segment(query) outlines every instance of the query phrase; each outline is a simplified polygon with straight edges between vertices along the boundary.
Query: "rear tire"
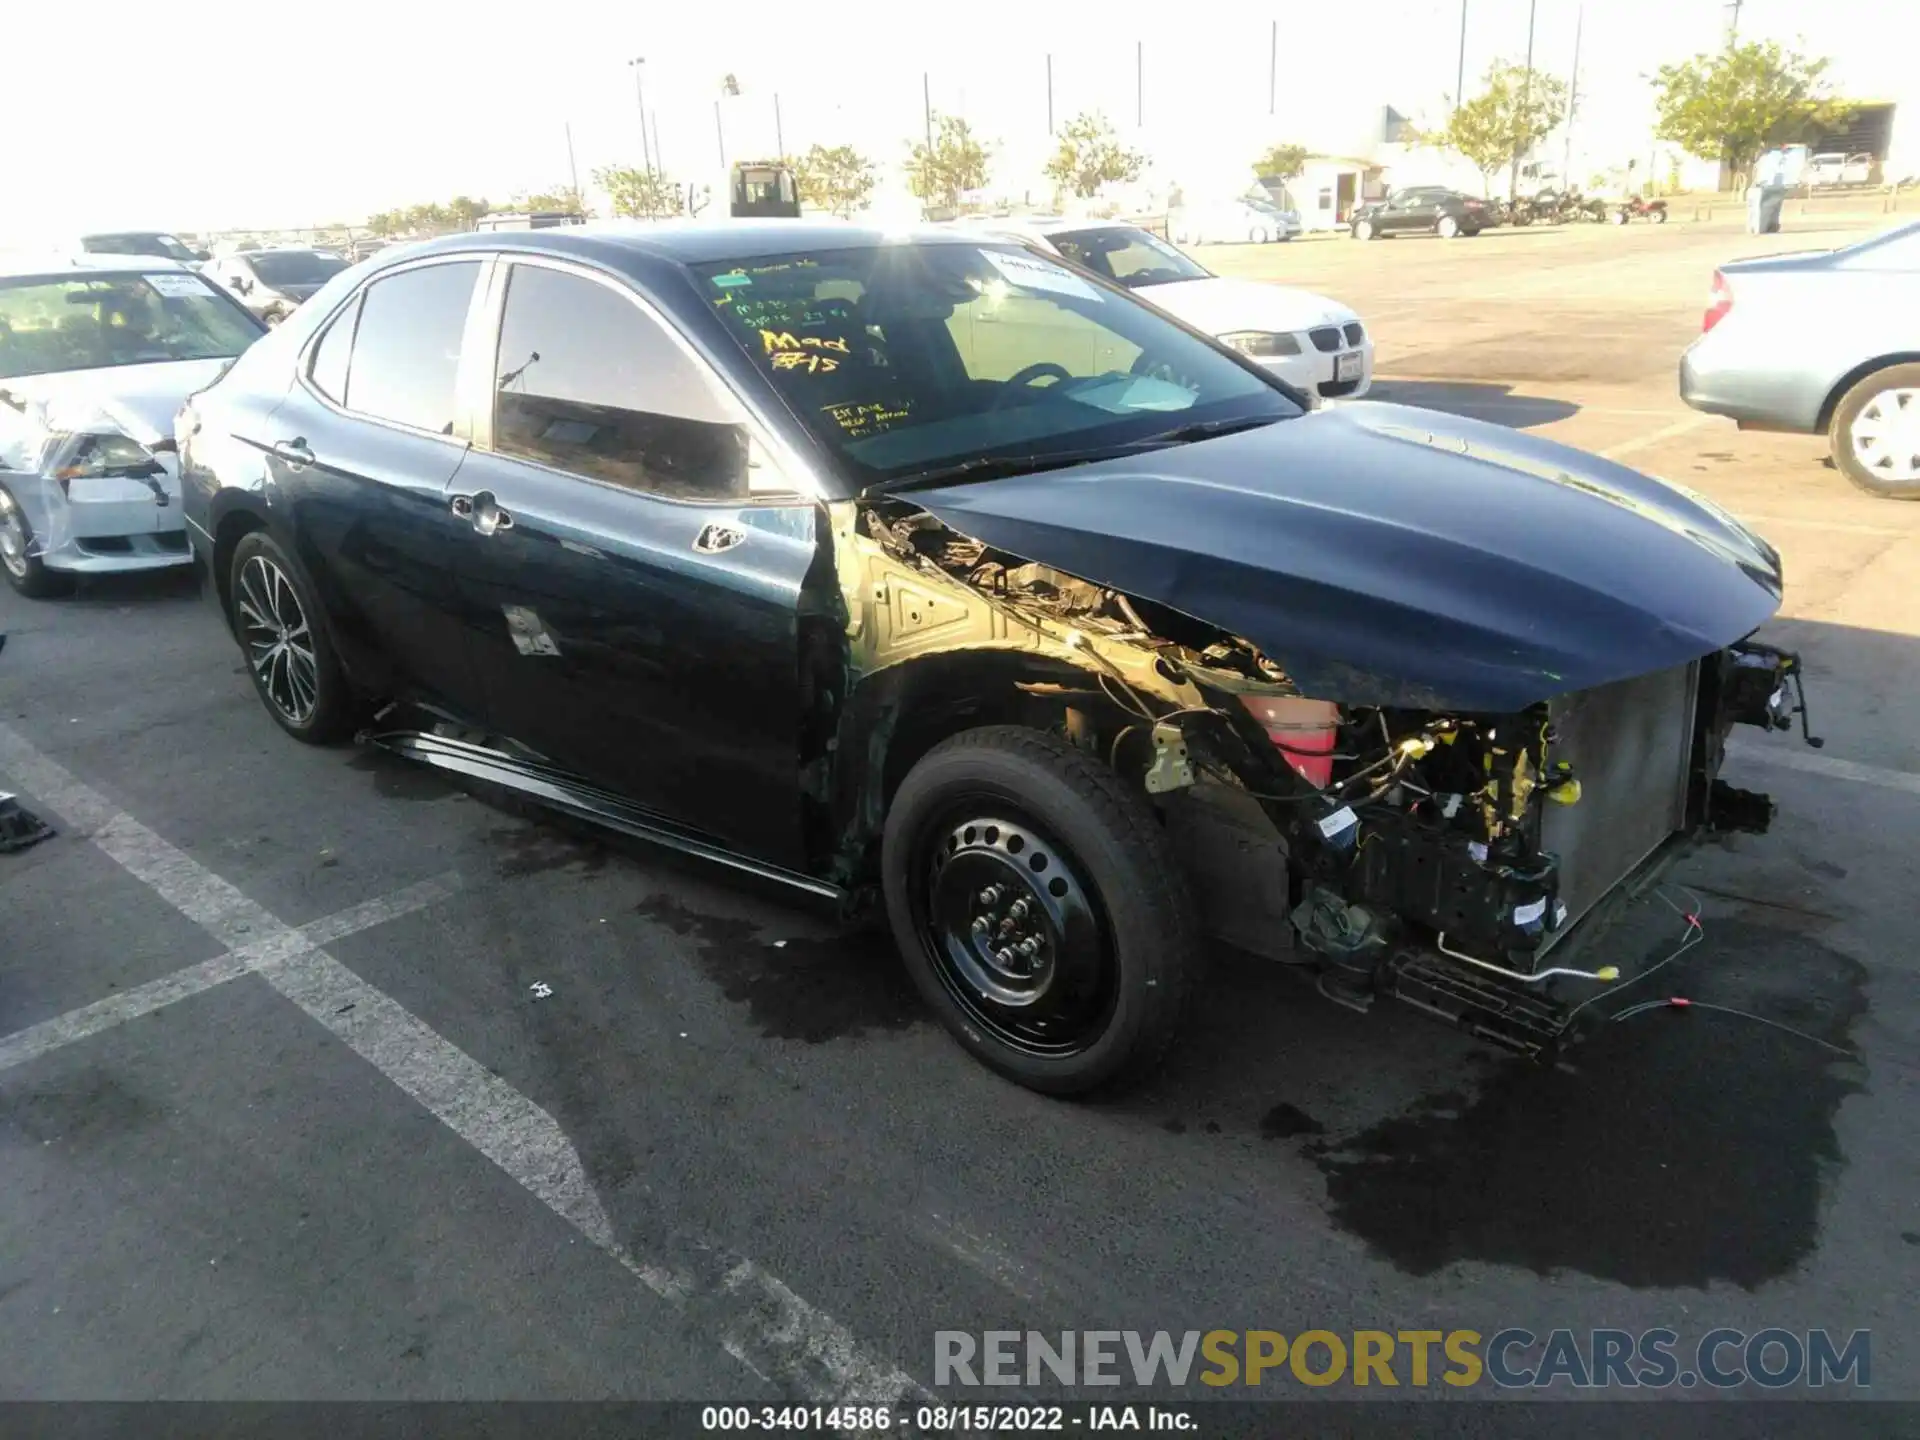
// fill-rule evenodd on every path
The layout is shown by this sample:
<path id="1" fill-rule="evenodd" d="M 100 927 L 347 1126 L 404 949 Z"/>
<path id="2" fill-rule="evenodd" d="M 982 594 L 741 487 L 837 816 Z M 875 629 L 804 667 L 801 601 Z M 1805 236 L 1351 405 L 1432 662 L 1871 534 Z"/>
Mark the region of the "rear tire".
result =
<path id="1" fill-rule="evenodd" d="M 5 486 L 0 486 L 0 571 L 14 590 L 26 598 L 48 599 L 66 596 L 74 590 L 75 578 L 72 573 L 48 568 L 38 556 L 32 553 L 33 530 L 24 513 Z"/>
<path id="2" fill-rule="evenodd" d="M 358 717 L 359 705 L 333 650 L 319 606 L 304 575 L 267 532 L 255 530 L 243 536 L 234 549 L 230 568 L 231 624 L 247 662 L 248 673 L 267 712 L 285 732 L 306 744 L 328 744 L 349 734 Z"/>
<path id="3" fill-rule="evenodd" d="M 1899 455 L 1898 450 L 1920 450 L 1920 438 L 1899 441 L 1896 451 L 1887 451 L 1874 437 L 1885 435 L 1894 416 L 1905 422 L 1894 427 L 1895 437 L 1920 421 L 1920 362 L 1887 367 L 1865 376 L 1844 395 L 1834 410 L 1829 428 L 1830 452 L 1835 464 L 1856 487 L 1879 498 L 1920 501 L 1920 467 L 1913 463 L 1920 455 Z"/>
<path id="4" fill-rule="evenodd" d="M 1455 217 L 1449 215 L 1441 217 L 1436 224 L 1435 229 L 1436 234 L 1445 239 L 1456 238 L 1461 232 L 1461 226 Z"/>
<path id="5" fill-rule="evenodd" d="M 1053 735 L 1021 727 L 997 726 L 966 731 L 929 751 L 903 781 L 886 816 L 882 861 L 884 892 L 895 937 L 913 982 L 950 1032 L 975 1058 L 1020 1085 L 1048 1094 L 1073 1095 L 1148 1072 L 1164 1057 L 1184 1015 L 1199 952 L 1185 878 L 1158 819 L 1144 799 L 1115 773 Z"/>

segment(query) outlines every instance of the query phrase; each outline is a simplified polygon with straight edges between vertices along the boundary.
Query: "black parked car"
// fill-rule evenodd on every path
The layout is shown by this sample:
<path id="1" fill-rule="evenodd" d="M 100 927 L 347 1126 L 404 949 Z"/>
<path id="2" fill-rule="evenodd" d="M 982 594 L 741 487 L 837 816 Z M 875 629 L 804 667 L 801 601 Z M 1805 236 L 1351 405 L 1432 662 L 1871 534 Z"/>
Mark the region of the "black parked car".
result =
<path id="1" fill-rule="evenodd" d="M 330 251 L 288 247 L 237 251 L 210 262 L 202 271 L 237 297 L 255 315 L 270 324 L 277 324 L 335 275 L 349 267 L 347 259 Z"/>
<path id="2" fill-rule="evenodd" d="M 1410 187 L 1391 192 L 1384 200 L 1362 206 L 1351 215 L 1350 230 L 1354 238 L 1365 240 L 1414 232 L 1431 233 L 1446 238 L 1475 235 L 1496 222 L 1486 202 L 1445 187 Z"/>
<path id="3" fill-rule="evenodd" d="M 1318 413 L 1256 365 L 1095 276 L 1012 244 L 947 230 L 905 239 L 838 223 L 772 222 L 448 237 L 338 277 L 180 413 L 178 436 L 192 539 L 271 718 L 306 742 L 364 732 L 370 742 L 845 905 L 883 909 L 919 989 L 964 1046 L 1001 1072 L 1042 1091 L 1076 1092 L 1153 1061 L 1168 1045 L 1194 984 L 1200 931 L 1321 967 L 1336 999 L 1396 994 L 1534 1048 L 1565 1016 L 1541 990 L 1582 915 L 1657 849 L 1710 823 L 1764 825 L 1770 804 L 1714 780 L 1729 725 L 1781 723 L 1791 659 L 1745 640 L 1781 598 L 1776 552 L 1712 506 L 1620 466 L 1483 423 L 1370 402 Z"/>

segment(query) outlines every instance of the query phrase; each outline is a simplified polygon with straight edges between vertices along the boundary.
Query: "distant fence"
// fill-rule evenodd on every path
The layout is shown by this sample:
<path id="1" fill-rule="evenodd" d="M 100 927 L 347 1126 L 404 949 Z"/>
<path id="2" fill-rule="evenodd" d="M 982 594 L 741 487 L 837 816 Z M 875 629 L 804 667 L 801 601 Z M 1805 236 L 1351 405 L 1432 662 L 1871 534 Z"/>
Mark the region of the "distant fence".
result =
<path id="1" fill-rule="evenodd" d="M 1920 186 L 1855 187 L 1841 190 L 1812 190 L 1800 186 L 1789 191 L 1782 213 L 1783 221 L 1793 219 L 1907 213 L 1920 213 Z M 1675 217 L 1709 222 L 1717 217 L 1743 217 L 1747 208 L 1744 196 L 1730 193 L 1695 197 L 1677 196 L 1668 202 Z"/>

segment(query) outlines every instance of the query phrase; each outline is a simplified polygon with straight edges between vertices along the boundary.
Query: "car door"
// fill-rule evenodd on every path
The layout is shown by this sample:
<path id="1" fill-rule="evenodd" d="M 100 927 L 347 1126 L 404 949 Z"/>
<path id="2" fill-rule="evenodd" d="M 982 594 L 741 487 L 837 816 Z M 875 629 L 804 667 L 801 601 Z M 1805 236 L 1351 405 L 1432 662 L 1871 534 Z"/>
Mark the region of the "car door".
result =
<path id="1" fill-rule="evenodd" d="M 476 448 L 461 471 L 452 505 L 467 519 L 455 564 L 473 616 L 475 655 L 493 727 L 686 829 L 776 863 L 799 866 L 802 597 L 808 571 L 825 557 L 816 505 L 788 487 L 738 400 L 661 314 L 619 280 L 570 263 L 518 256 L 495 288 L 498 338 L 491 409 L 476 419 Z"/>
<path id="2" fill-rule="evenodd" d="M 1418 197 L 1404 190 L 1389 196 L 1376 229 L 1388 233 L 1398 233 L 1406 230 L 1416 223 L 1414 212 Z"/>
<path id="3" fill-rule="evenodd" d="M 281 513 L 300 562 L 312 578 L 349 667 L 378 691 L 424 699 L 470 718 L 484 708 L 469 655 L 462 602 L 452 574 L 453 544 L 471 531 L 449 512 L 446 493 L 471 444 L 455 397 L 467 326 L 480 313 L 478 287 L 485 261 L 469 256 L 422 263 L 383 274 L 355 293 L 302 352 L 297 379 L 261 437 L 274 490 L 269 502 Z"/>

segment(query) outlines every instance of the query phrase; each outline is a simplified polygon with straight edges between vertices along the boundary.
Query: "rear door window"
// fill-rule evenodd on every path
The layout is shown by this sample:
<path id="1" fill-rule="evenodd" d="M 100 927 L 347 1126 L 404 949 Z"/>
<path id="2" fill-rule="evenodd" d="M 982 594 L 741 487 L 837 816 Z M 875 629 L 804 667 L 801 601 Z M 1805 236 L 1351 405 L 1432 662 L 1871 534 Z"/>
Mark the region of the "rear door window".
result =
<path id="1" fill-rule="evenodd" d="M 456 383 L 462 337 L 480 262 L 471 260 L 420 266 L 374 282 L 366 288 L 358 307 L 359 318 L 346 375 L 344 406 L 358 413 L 436 434 L 453 435 L 457 412 Z"/>

